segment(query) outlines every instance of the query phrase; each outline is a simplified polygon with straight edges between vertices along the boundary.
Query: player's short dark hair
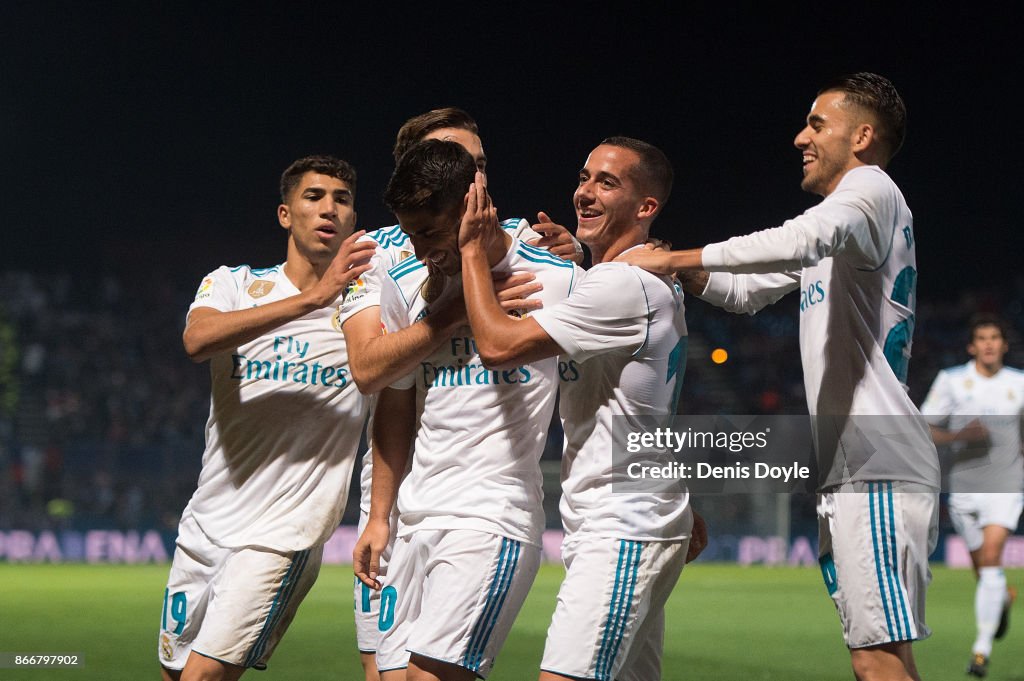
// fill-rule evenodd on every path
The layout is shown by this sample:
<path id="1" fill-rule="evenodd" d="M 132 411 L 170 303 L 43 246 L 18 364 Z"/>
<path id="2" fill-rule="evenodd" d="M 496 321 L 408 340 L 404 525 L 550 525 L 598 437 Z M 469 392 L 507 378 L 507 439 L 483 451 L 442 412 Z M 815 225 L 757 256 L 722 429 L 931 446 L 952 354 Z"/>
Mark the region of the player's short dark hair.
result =
<path id="1" fill-rule="evenodd" d="M 979 328 L 992 326 L 996 327 L 1004 341 L 1008 341 L 1008 328 L 1004 320 L 1000 317 L 994 314 L 988 313 L 977 313 L 970 318 L 968 325 L 968 342 L 970 343 L 974 341 L 975 334 Z"/>
<path id="2" fill-rule="evenodd" d="M 393 155 L 396 163 L 407 150 L 435 130 L 446 128 L 464 129 L 479 136 L 478 126 L 472 117 L 463 110 L 455 107 L 445 107 L 432 110 L 409 119 L 402 126 L 398 132 L 393 150 Z"/>
<path id="3" fill-rule="evenodd" d="M 624 136 L 612 136 L 603 140 L 602 144 L 620 147 L 634 151 L 640 158 L 640 162 L 635 166 L 634 179 L 645 193 L 655 197 L 659 203 L 662 208 L 667 202 L 671 193 L 674 177 L 672 165 L 665 154 L 655 146 L 641 140 Z"/>
<path id="4" fill-rule="evenodd" d="M 477 169 L 474 159 L 461 144 L 449 141 L 432 139 L 414 144 L 401 156 L 384 193 L 384 203 L 392 212 L 424 210 L 433 215 L 443 213 L 462 201 L 474 180 Z"/>
<path id="5" fill-rule="evenodd" d="M 868 72 L 860 72 L 839 77 L 828 83 L 818 91 L 819 95 L 829 92 L 841 92 L 845 94 L 844 100 L 873 114 L 877 123 L 875 131 L 882 144 L 887 160 L 891 159 L 900 149 L 904 141 L 907 115 L 905 104 L 893 84 L 886 78 L 880 75 Z"/>
<path id="6" fill-rule="evenodd" d="M 348 162 L 328 155 L 311 155 L 296 160 L 283 172 L 280 181 L 280 191 L 282 203 L 287 203 L 289 195 L 298 185 L 303 175 L 308 172 L 313 172 L 335 178 L 345 182 L 354 197 L 356 191 L 357 177 L 356 171 Z"/>

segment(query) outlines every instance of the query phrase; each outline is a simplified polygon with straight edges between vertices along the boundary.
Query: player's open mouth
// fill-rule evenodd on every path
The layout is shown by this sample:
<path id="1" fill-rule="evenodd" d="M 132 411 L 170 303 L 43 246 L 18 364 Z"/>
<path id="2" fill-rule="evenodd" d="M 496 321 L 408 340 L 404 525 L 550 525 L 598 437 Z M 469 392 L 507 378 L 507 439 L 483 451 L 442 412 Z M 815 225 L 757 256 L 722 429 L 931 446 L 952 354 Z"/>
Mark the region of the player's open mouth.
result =
<path id="1" fill-rule="evenodd" d="M 334 237 L 337 233 L 337 229 L 332 225 L 322 225 L 317 227 L 315 231 L 323 237 Z"/>
<path id="2" fill-rule="evenodd" d="M 811 163 L 816 160 L 816 156 L 808 154 L 804 154 L 802 157 L 802 162 L 805 167 Z"/>
<path id="3" fill-rule="evenodd" d="M 600 212 L 590 208 L 579 208 L 578 211 L 579 217 L 582 219 L 588 219 L 600 217 L 602 215 Z"/>

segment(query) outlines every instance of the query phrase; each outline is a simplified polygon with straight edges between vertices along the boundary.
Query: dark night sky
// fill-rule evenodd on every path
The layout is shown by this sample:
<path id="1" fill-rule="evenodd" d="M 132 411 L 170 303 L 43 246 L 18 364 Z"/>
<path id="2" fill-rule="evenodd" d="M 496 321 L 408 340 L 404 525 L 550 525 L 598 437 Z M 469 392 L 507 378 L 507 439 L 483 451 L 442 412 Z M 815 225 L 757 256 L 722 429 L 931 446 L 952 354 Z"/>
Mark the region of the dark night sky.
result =
<path id="1" fill-rule="evenodd" d="M 363 228 L 393 224 L 379 198 L 391 169 L 390 146 L 403 120 L 436 106 L 459 105 L 477 117 L 490 161 L 490 185 L 501 214 L 533 217 L 539 209 L 572 226 L 571 196 L 577 171 L 589 150 L 608 134 L 629 134 L 660 145 L 674 162 L 678 178 L 672 201 L 653 229 L 681 246 L 694 246 L 779 223 L 816 202 L 799 190 L 800 158 L 791 143 L 821 81 L 852 70 L 875 70 L 893 79 L 911 112 L 907 142 L 890 169 L 915 214 L 922 294 L 951 295 L 966 285 L 999 286 L 1009 280 L 1023 246 L 1009 181 L 1020 173 L 1007 167 L 1020 157 L 1019 125 L 1006 100 L 1022 67 L 1012 21 L 974 8 L 931 15 L 889 14 L 858 5 L 757 16 L 729 8 L 684 13 L 667 4 L 562 4 L 556 9 L 525 3 L 467 6 L 403 16 L 396 4 L 368 17 L 352 3 L 291 4 L 262 13 L 246 5 L 184 11 L 180 3 L 97 8 L 11 2 L 0 9 L 0 127 L 5 215 L 0 266 L 46 271 L 113 268 L 159 273 L 175 269 L 196 280 L 219 264 L 272 264 L 283 259 L 283 235 L 275 220 L 277 178 L 292 158 L 315 152 L 333 153 L 354 162 L 361 175 L 357 203 Z"/>

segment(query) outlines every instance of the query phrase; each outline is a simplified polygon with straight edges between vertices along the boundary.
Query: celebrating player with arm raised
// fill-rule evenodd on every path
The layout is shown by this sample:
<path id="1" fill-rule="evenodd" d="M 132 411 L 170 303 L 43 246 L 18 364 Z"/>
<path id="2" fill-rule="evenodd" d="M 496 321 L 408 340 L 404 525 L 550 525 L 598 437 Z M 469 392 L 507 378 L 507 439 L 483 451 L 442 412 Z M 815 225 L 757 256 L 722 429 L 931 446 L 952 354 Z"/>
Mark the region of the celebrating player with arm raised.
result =
<path id="1" fill-rule="evenodd" d="M 383 679 L 470 679 L 487 676 L 538 569 L 543 518 L 540 458 L 554 404 L 557 381 L 555 360 L 525 362 L 499 370 L 484 367 L 469 327 L 462 327 L 418 364 L 415 371 L 381 392 L 374 419 L 374 455 L 370 517 L 354 552 L 355 572 L 367 585 L 382 589 L 377 665 Z M 419 258 L 406 260 L 388 270 L 380 292 L 380 317 L 388 333 L 405 328 L 462 298 L 458 233 L 465 211 L 465 188 L 481 175 L 467 149 L 452 141 L 426 140 L 410 148 L 400 159 L 384 197 Z M 537 295 L 546 306 L 567 296 L 578 276 L 578 267 L 501 231 L 485 253 L 489 282 L 494 273 L 530 272 L 543 287 Z M 378 562 L 391 532 L 389 517 L 397 495 L 399 517 L 397 537 L 386 574 L 382 576 Z M 414 440 L 409 472 L 402 481 Z"/>
<path id="2" fill-rule="evenodd" d="M 220 267 L 204 279 L 191 306 L 183 339 L 186 350 L 195 361 L 210 360 L 212 395 L 203 465 L 197 489 L 183 512 L 163 604 L 158 650 L 163 678 L 183 681 L 237 679 L 248 667 L 263 668 L 318 574 L 323 545 L 337 526 L 346 498 L 365 412 L 365 402 L 349 376 L 344 340 L 335 315 L 347 284 L 367 270 L 373 246 L 356 242 L 354 204 L 356 173 L 346 162 L 318 155 L 297 160 L 283 173 L 278 220 L 289 235 L 285 263 L 266 269 Z"/>
<path id="3" fill-rule="evenodd" d="M 697 249 L 667 253 L 650 250 L 627 253 L 623 260 L 661 273 L 710 270 L 701 297 L 726 309 L 751 313 L 794 290 L 800 289 L 800 344 L 806 392 L 821 475 L 819 494 L 820 560 L 827 587 L 838 609 L 855 674 L 860 679 L 918 679 L 910 643 L 930 635 L 924 620 L 925 593 L 930 576 L 927 562 L 937 535 L 938 460 L 928 429 L 905 389 L 913 329 L 917 270 L 912 216 L 900 191 L 883 169 L 902 144 L 906 114 L 902 99 L 887 79 L 869 72 L 837 79 L 820 90 L 794 143 L 803 156 L 803 190 L 825 197 L 821 203 L 778 227 Z"/>
<path id="4" fill-rule="evenodd" d="M 664 605 L 683 568 L 693 531 L 692 556 L 699 552 L 704 538 L 702 524 L 696 527 L 685 490 L 675 494 L 657 490 L 613 493 L 612 419 L 674 414 L 685 359 L 686 333 L 682 297 L 669 278 L 610 261 L 623 252 L 643 246 L 651 224 L 669 197 L 673 169 L 662 152 L 648 143 L 625 137 L 612 137 L 593 150 L 580 174 L 574 202 L 579 223 L 577 237 L 591 249 L 595 265 L 567 300 L 542 308 L 523 321 L 506 318 L 489 286 L 485 254 L 496 234 L 493 216 L 465 222 L 460 238 L 468 314 L 482 358 L 494 368 L 559 356 L 562 376 L 560 408 L 566 440 L 563 458 L 561 514 L 566 533 L 562 554 L 567 570 L 548 635 L 542 662 L 541 679 L 659 679 L 664 629 Z M 479 180 L 470 196 L 470 212 L 487 200 Z"/>

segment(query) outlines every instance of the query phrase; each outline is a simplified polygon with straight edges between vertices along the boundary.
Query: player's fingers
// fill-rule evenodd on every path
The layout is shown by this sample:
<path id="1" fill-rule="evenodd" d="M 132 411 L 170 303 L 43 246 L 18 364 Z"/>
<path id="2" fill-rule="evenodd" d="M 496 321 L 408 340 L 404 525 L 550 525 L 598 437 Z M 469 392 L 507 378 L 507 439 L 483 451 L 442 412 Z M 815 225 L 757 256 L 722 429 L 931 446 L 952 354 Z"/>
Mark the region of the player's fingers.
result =
<path id="1" fill-rule="evenodd" d="M 521 272 L 509 275 L 507 274 L 493 274 L 492 277 L 495 284 L 495 290 L 500 291 L 507 288 L 524 284 L 534 281 L 536 278 L 535 274 L 528 272 Z"/>
<path id="2" fill-rule="evenodd" d="M 541 211 L 537 215 L 538 223 L 553 223 L 553 221 L 545 212 Z"/>
<path id="3" fill-rule="evenodd" d="M 354 232 L 345 239 L 342 243 L 343 246 L 349 245 L 354 243 L 361 237 L 366 234 L 366 230 L 359 230 Z M 376 246 L 371 242 L 366 242 L 372 247 Z"/>
<path id="4" fill-rule="evenodd" d="M 496 290 L 497 296 L 500 302 L 517 299 L 524 299 L 543 290 L 543 285 L 539 283 L 529 283 L 500 290 Z"/>
<path id="5" fill-rule="evenodd" d="M 500 306 L 504 311 L 509 312 L 514 310 L 525 311 L 530 311 L 540 309 L 544 306 L 540 299 L 511 299 L 499 301 Z"/>

